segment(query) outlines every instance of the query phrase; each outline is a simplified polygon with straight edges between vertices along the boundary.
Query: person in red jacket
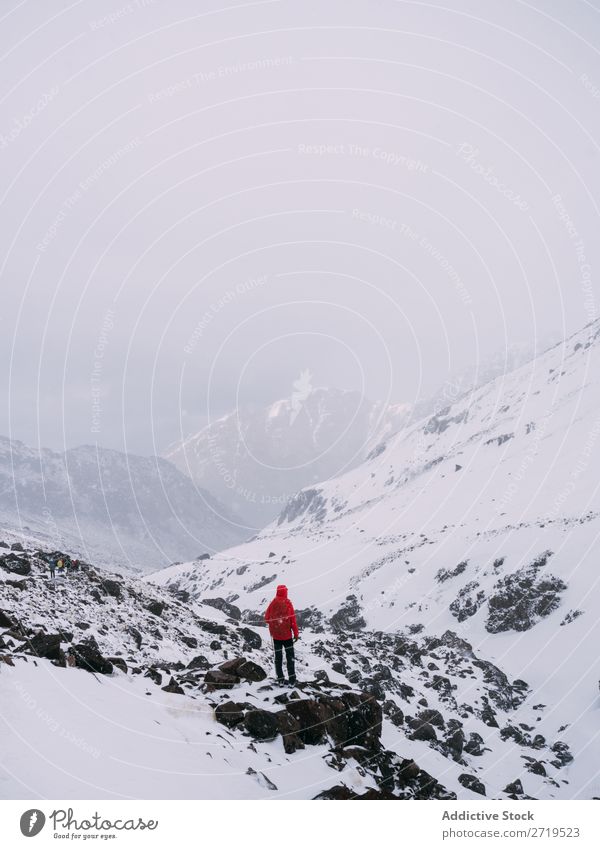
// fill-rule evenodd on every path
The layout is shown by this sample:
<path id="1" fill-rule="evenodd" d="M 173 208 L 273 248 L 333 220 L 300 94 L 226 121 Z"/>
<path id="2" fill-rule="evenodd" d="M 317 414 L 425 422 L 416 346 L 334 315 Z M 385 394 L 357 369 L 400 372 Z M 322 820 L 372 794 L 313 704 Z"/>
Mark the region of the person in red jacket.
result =
<path id="1" fill-rule="evenodd" d="M 276 677 L 279 684 L 284 684 L 283 667 L 283 650 L 285 647 L 289 684 L 296 684 L 294 644 L 299 637 L 299 632 L 294 607 L 288 596 L 287 586 L 283 585 L 278 585 L 275 598 L 270 603 L 265 613 L 265 617 L 274 644 Z"/>

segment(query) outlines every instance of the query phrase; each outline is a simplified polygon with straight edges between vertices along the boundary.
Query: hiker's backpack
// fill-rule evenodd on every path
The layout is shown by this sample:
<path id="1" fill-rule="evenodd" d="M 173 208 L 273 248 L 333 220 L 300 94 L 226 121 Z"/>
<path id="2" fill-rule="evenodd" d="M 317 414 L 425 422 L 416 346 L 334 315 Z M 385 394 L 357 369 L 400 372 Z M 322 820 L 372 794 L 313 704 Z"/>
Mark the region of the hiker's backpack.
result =
<path id="1" fill-rule="evenodd" d="M 285 598 L 275 598 L 271 604 L 270 615 L 270 632 L 274 639 L 284 640 L 290 638 L 291 634 L 290 617 L 288 602 Z"/>

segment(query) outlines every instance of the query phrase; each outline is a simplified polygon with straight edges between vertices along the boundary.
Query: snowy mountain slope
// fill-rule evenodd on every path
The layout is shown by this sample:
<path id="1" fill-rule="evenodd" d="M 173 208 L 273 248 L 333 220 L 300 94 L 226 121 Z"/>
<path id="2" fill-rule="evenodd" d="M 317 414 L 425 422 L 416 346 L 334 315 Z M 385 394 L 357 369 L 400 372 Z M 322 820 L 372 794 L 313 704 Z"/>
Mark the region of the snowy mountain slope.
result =
<path id="1" fill-rule="evenodd" d="M 597 724 L 600 665 L 597 652 L 600 593 L 596 551 L 599 532 L 600 378 L 600 322 L 594 322 L 561 344 L 508 375 L 495 380 L 433 416 L 404 429 L 376 449 L 365 463 L 340 478 L 302 491 L 289 501 L 279 519 L 253 541 L 223 553 L 206 564 L 183 564 L 149 576 L 152 582 L 188 590 L 199 599 L 217 593 L 250 611 L 261 610 L 277 582 L 286 582 L 299 607 L 313 606 L 330 618 L 347 605 L 368 628 L 393 632 L 403 628 L 427 635 L 454 631 L 511 677 L 525 679 L 532 693 L 517 713 L 525 724 L 533 725 L 531 711 L 536 703 L 544 704 L 550 726 L 568 726 L 564 737 L 573 749 L 579 793 L 597 795 L 599 785 L 589 759 L 598 756 Z"/>
<path id="2" fill-rule="evenodd" d="M 411 410 L 410 405 L 388 407 L 365 400 L 359 393 L 313 387 L 309 383 L 291 396 L 266 407 L 244 407 L 213 422 L 194 435 L 168 450 L 165 456 L 199 485 L 206 488 L 234 511 L 244 517 L 250 530 L 261 529 L 278 515 L 290 496 L 306 485 L 338 475 L 362 461 L 374 436 L 383 428 L 396 430 L 409 418 Z"/>
<path id="3" fill-rule="evenodd" d="M 178 560 L 190 558 L 205 550 L 213 551 L 241 541 L 247 535 L 233 516 L 206 492 L 199 490 L 171 464 L 160 458 L 148 458 L 87 446 L 60 453 L 47 450 L 35 451 L 22 443 L 0 438 L 0 524 L 7 529 L 22 527 L 25 533 L 35 533 L 41 544 L 62 545 L 96 562 L 146 570 Z"/>
<path id="4" fill-rule="evenodd" d="M 310 372 L 303 372 L 295 383 L 292 395 L 267 406 L 245 406 L 212 422 L 198 432 L 171 446 L 165 453 L 166 458 L 245 520 L 249 533 L 263 528 L 277 517 L 291 496 L 304 487 L 339 476 L 361 464 L 377 445 L 423 417 L 443 408 L 451 400 L 457 400 L 476 388 L 532 359 L 534 355 L 530 345 L 513 345 L 469 368 L 448 376 L 442 387 L 430 397 L 402 403 L 372 402 L 358 393 L 331 388 L 313 387 Z M 546 337 L 537 344 L 542 349 L 557 339 Z"/>
<path id="5" fill-rule="evenodd" d="M 574 763 L 562 729 L 540 703 L 525 709 L 529 693 L 527 682 L 509 679 L 452 632 L 426 637 L 353 630 L 353 622 L 337 620 L 332 634 L 315 615 L 303 614 L 303 638 L 299 646 L 298 672 L 302 682 L 295 690 L 277 687 L 264 678 L 273 658 L 264 627 L 243 625 L 235 608 L 228 609 L 233 618 L 178 594 L 87 566 L 53 582 L 48 579 L 41 552 L 6 550 L 0 561 L 0 797 L 56 797 L 80 798 L 350 798 L 367 794 L 374 798 L 523 798 L 527 796 L 569 798 L 579 792 L 584 761 Z M 515 734 L 527 742 L 523 748 L 515 744 Z"/>

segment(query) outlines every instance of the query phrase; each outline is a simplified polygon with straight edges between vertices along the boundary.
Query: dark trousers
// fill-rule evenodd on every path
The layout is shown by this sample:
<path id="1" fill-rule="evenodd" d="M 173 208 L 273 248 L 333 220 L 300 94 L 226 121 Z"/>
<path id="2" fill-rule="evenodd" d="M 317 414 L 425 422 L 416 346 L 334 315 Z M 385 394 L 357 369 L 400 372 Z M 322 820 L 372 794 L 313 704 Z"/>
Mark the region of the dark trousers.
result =
<path id="1" fill-rule="evenodd" d="M 288 678 L 292 680 L 295 676 L 295 666 L 294 643 L 292 638 L 285 640 L 280 640 L 274 639 L 275 664 L 276 678 L 283 678 L 283 649 L 285 648 Z"/>

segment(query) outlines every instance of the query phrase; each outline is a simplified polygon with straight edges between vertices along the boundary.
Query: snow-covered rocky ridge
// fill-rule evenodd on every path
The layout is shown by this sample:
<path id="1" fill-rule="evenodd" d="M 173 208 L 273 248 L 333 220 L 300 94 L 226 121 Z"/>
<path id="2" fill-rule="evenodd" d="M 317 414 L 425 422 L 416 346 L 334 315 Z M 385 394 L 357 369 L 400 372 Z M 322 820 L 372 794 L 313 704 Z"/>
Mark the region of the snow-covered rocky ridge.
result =
<path id="1" fill-rule="evenodd" d="M 1 544 L 0 566 L 0 798 L 330 798 L 362 796 L 366 798 L 454 798 L 454 794 L 412 759 L 421 746 L 406 742 L 407 756 L 390 748 L 398 734 L 374 696 L 351 685 L 319 656 L 320 639 L 307 629 L 305 657 L 298 665 L 302 680 L 294 690 L 277 687 L 266 679 L 272 656 L 264 627 L 242 625 L 234 608 L 231 617 L 209 605 L 191 603 L 184 593 L 175 594 L 83 564 L 65 577 L 50 580 L 41 550 Z M 431 757 L 425 747 L 423 753 L 433 766 L 443 767 L 444 756 Z M 401 714 L 391 700 L 384 708 L 398 722 Z M 447 782 L 461 788 L 454 775 Z"/>
<path id="2" fill-rule="evenodd" d="M 61 453 L 48 450 L 34 450 L 21 443 L 0 437 L 0 530 L 20 529 L 28 536 L 36 535 L 42 545 L 66 548 L 96 563 L 146 571 L 173 562 L 192 558 L 202 552 L 217 550 L 241 542 L 248 534 L 230 512 L 164 459 L 127 454 L 94 446 L 84 446 Z"/>
<path id="3" fill-rule="evenodd" d="M 481 660 L 503 671 L 509 682 L 526 681 L 526 697 L 497 721 L 500 731 L 476 728 L 493 753 L 477 775 L 496 795 L 498 770 L 508 762 L 528 794 L 542 798 L 587 798 L 600 795 L 598 731 L 598 651 L 600 596 L 596 549 L 599 532 L 600 380 L 600 322 L 595 322 L 524 366 L 489 383 L 437 413 L 405 428 L 374 448 L 366 462 L 337 479 L 302 490 L 288 502 L 279 519 L 248 544 L 224 552 L 205 563 L 182 564 L 149 576 L 152 583 L 190 592 L 197 599 L 219 596 L 241 608 L 246 618 L 263 609 L 277 582 L 286 582 L 297 606 L 315 609 L 328 633 L 338 619 L 345 634 L 381 631 L 392 641 L 400 633 L 422 642 L 452 632 Z M 552 770 L 552 755 L 535 751 L 537 733 L 552 747 L 559 737 L 574 755 L 574 761 L 541 785 L 531 775 Z M 440 672 L 424 666 L 417 674 L 421 684 L 438 674 L 459 685 L 447 663 L 433 658 Z M 471 690 L 470 704 L 478 721 L 484 723 L 482 694 Z M 388 695 L 399 682 L 395 674 L 379 683 Z M 498 750 L 498 737 L 508 744 Z"/>
<path id="4" fill-rule="evenodd" d="M 431 396 L 408 402 L 396 403 L 369 400 L 357 392 L 312 386 L 312 378 L 308 371 L 302 373 L 289 396 L 266 406 L 246 405 L 210 423 L 198 432 L 171 446 L 165 453 L 166 458 L 245 520 L 249 534 L 263 528 L 277 517 L 291 496 L 303 488 L 339 476 L 361 464 L 378 443 L 446 405 L 449 398 L 455 400 L 496 377 L 531 360 L 534 355 L 529 345 L 512 345 L 492 356 L 483 359 L 471 368 L 449 375 L 440 389 Z"/>
<path id="5" fill-rule="evenodd" d="M 265 627 L 242 622 L 239 609 L 215 599 L 203 604 L 190 600 L 184 592 L 163 589 L 82 564 L 79 570 L 51 582 L 40 550 L 18 550 L 4 548 L 0 562 L 0 797 L 5 798 L 387 798 L 410 799 L 569 797 L 577 794 L 575 765 L 563 729 L 555 729 L 545 704 L 528 705 L 530 690 L 525 680 L 511 680 L 450 630 L 437 637 L 372 631 L 360 626 L 351 610 L 329 622 L 310 609 L 299 613 L 302 631 L 297 670 L 301 682 L 294 689 L 278 687 L 267 678 L 273 656 Z"/>

